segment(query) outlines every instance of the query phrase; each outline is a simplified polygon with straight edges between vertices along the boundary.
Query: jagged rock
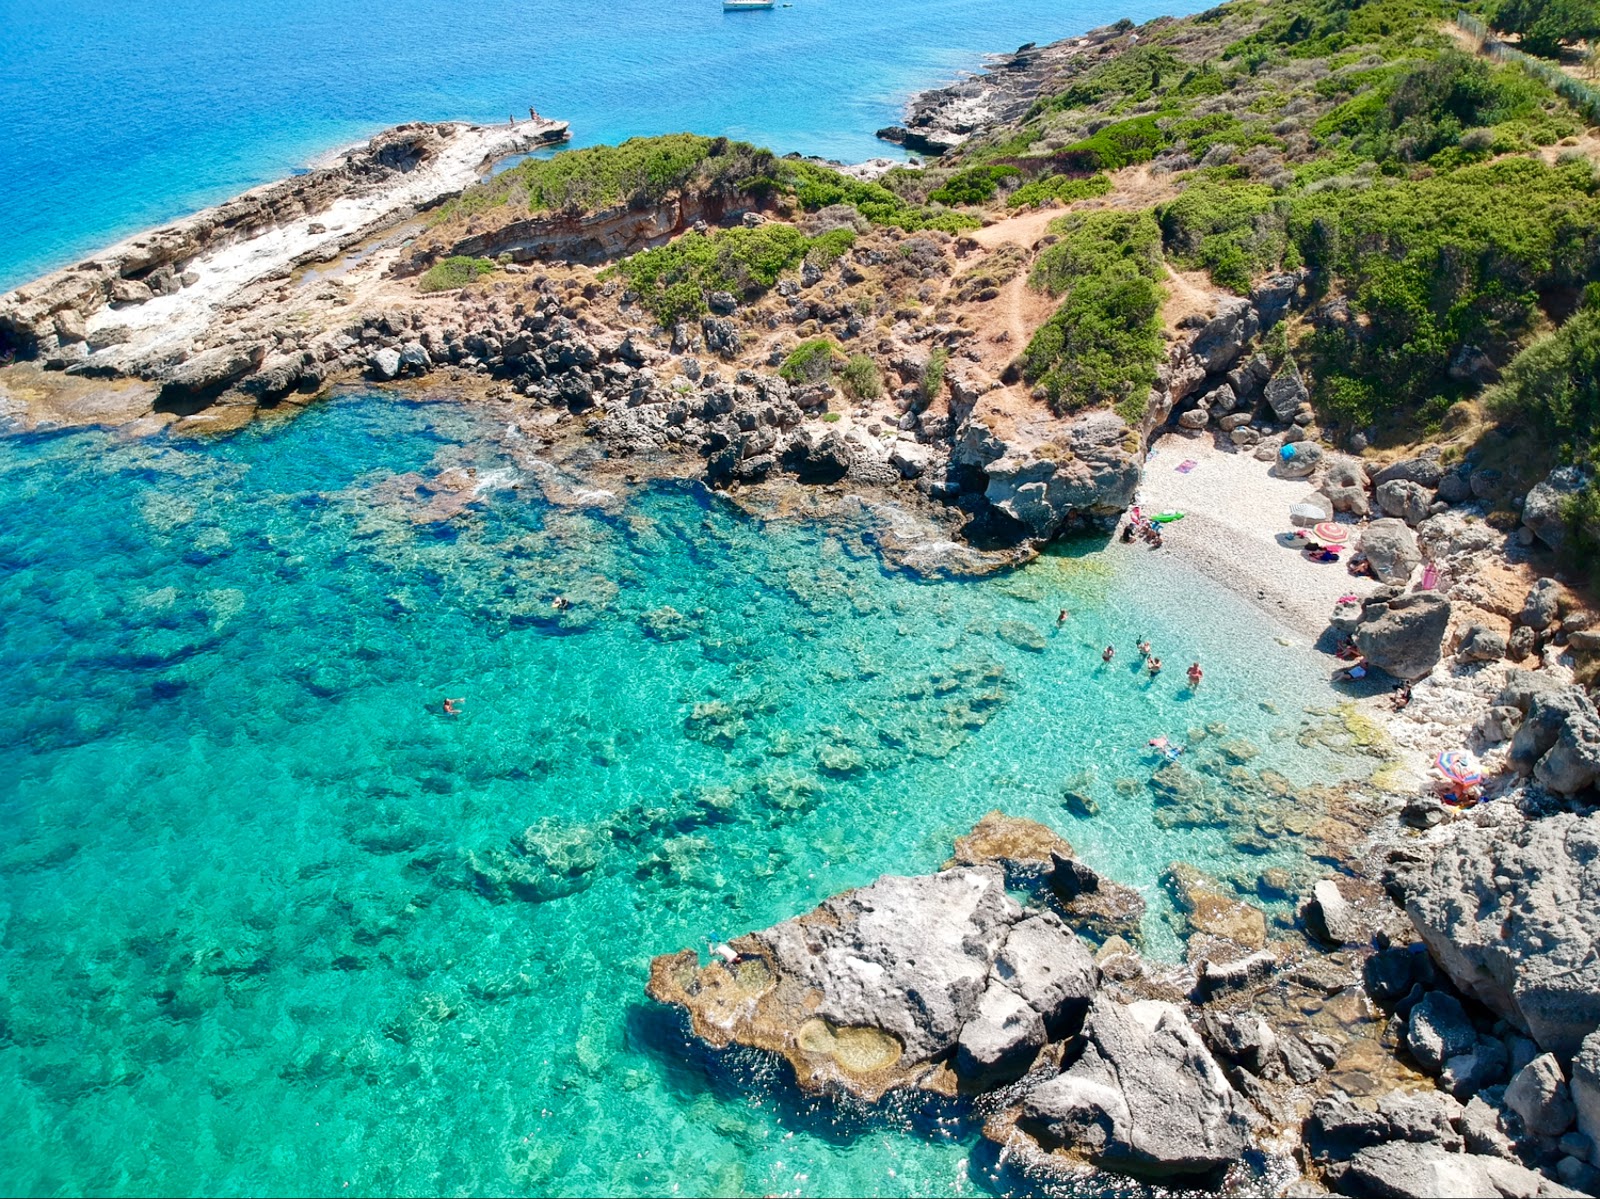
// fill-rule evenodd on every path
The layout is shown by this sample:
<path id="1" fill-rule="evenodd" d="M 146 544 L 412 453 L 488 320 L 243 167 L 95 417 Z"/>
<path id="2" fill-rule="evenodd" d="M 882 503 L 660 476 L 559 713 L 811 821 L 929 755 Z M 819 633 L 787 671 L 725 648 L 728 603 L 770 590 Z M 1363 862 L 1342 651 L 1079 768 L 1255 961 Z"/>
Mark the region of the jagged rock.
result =
<path id="1" fill-rule="evenodd" d="M 1098 981 L 1098 971 L 1090 951 L 1058 917 L 1047 912 L 1029 916 L 1013 927 L 995 961 L 994 978 L 1016 992 L 1040 1016 L 1047 1031 L 1055 1038 L 1078 1030 Z"/>
<path id="2" fill-rule="evenodd" d="M 1361 533 L 1360 548 L 1372 565 L 1375 576 L 1380 582 L 1392 584 L 1405 584 L 1421 561 L 1421 555 L 1416 535 L 1404 522 L 1390 517 L 1371 522 Z"/>
<path id="3" fill-rule="evenodd" d="M 957 1072 L 971 1085 L 986 1088 L 1021 1077 L 1046 1042 L 1046 1031 L 1040 1015 L 1013 990 L 999 982 L 991 982 L 978 1003 L 977 1010 L 960 1031 L 955 1059 Z"/>
<path id="4" fill-rule="evenodd" d="M 1560 586 L 1551 578 L 1540 578 L 1530 589 L 1525 598 L 1520 618 L 1523 623 L 1537 632 L 1544 630 L 1556 621 L 1559 614 L 1561 595 Z"/>
<path id="5" fill-rule="evenodd" d="M 1429 517 L 1434 496 L 1420 484 L 1404 479 L 1392 479 L 1376 486 L 1375 495 L 1379 506 L 1388 516 L 1400 518 L 1409 526 L 1414 528 Z"/>
<path id="6" fill-rule="evenodd" d="M 1281 273 L 1268 276 L 1253 287 L 1250 298 L 1259 316 L 1260 327 L 1264 330 L 1272 328 L 1297 301 L 1302 280 L 1299 274 Z"/>
<path id="7" fill-rule="evenodd" d="M 1293 359 L 1289 359 L 1284 366 L 1265 386 L 1265 399 L 1277 420 L 1283 423 L 1290 423 L 1300 406 L 1308 401 L 1309 393 Z"/>
<path id="8" fill-rule="evenodd" d="M 109 290 L 109 301 L 112 306 L 124 306 L 142 304 L 152 299 L 154 295 L 153 291 L 146 283 L 128 279 L 117 279 L 111 283 Z"/>
<path id="9" fill-rule="evenodd" d="M 1330 1168 L 1327 1176 L 1341 1193 L 1354 1196 L 1372 1196 L 1381 1199 L 1439 1199 L 1446 1196 L 1475 1197 L 1558 1197 L 1578 1194 L 1523 1166 L 1492 1156 L 1451 1152 L 1437 1145 L 1397 1141 L 1361 1149 L 1347 1161 Z"/>
<path id="10" fill-rule="evenodd" d="M 1449 838 L 1411 862 L 1396 863 L 1393 882 L 1404 896 L 1406 912 L 1436 962 L 1458 987 L 1532 1037 L 1543 1050 L 1569 1057 L 1600 1024 L 1600 958 L 1595 941 L 1600 929 L 1600 815 L 1555 814 L 1534 821 L 1507 805 L 1493 804 L 1495 821 L 1456 821 Z"/>
<path id="11" fill-rule="evenodd" d="M 1588 476 L 1574 465 L 1555 469 L 1542 481 L 1529 490 L 1522 509 L 1522 524 L 1548 547 L 1560 550 L 1565 544 L 1569 533 L 1565 511 L 1566 503 L 1588 485 Z"/>
<path id="12" fill-rule="evenodd" d="M 1202 1032 L 1208 1044 L 1217 1055 L 1257 1076 L 1263 1076 L 1275 1071 L 1279 1059 L 1278 1037 L 1266 1020 L 1251 1012 L 1226 1013 L 1207 1010 L 1202 1018 Z"/>
<path id="13" fill-rule="evenodd" d="M 1465 1099 L 1488 1087 L 1505 1081 L 1508 1071 L 1508 1055 L 1503 1044 L 1492 1038 L 1480 1038 L 1469 1051 L 1447 1059 L 1440 1077 L 1440 1086 L 1459 1099 Z"/>
<path id="14" fill-rule="evenodd" d="M 742 344 L 742 338 L 734 322 L 724 317 L 705 316 L 702 320 L 701 326 L 706 348 L 724 358 L 731 358 L 739 352 Z"/>
<path id="15" fill-rule="evenodd" d="M 1428 674 L 1440 659 L 1443 639 L 1450 623 L 1451 603 L 1435 592 L 1398 593 L 1391 588 L 1377 590 L 1363 602 L 1359 619 L 1353 626 L 1354 643 L 1370 664 L 1400 679 L 1414 680 Z"/>
<path id="16" fill-rule="evenodd" d="M 400 351 L 391 347 L 386 347 L 373 352 L 368 359 L 368 370 L 372 377 L 381 381 L 393 380 L 399 375 L 401 368 L 401 358 Z"/>
<path id="17" fill-rule="evenodd" d="M 707 304 L 711 311 L 717 315 L 726 316 L 731 314 L 737 309 L 738 303 L 737 298 L 730 292 L 718 290 L 710 292 L 707 296 Z"/>
<path id="18" fill-rule="evenodd" d="M 1247 1149 L 1249 1125 L 1234 1090 L 1179 1008 L 1161 1001 L 1143 1000 L 1124 1005 L 1103 994 L 1095 996 L 1083 1026 L 1083 1055 L 1065 1072 L 1033 1089 L 1023 1101 L 1017 1125 L 1044 1146 L 1072 1148 L 1101 1166 L 1152 1177 L 1203 1174 L 1232 1163 Z"/>
<path id="19" fill-rule="evenodd" d="M 1525 625 L 1519 625 L 1513 629 L 1507 645 L 1507 657 L 1514 661 L 1522 661 L 1532 653 L 1536 645 L 1536 635 L 1533 629 Z"/>
<path id="20" fill-rule="evenodd" d="M 1600 1145 L 1600 1032 L 1593 1032 L 1584 1038 L 1572 1060 L 1570 1093 L 1575 1109 L 1578 1129 L 1589 1138 L 1591 1145 Z M 1590 1164 L 1600 1164 L 1600 1153 L 1591 1148 Z"/>
<path id="21" fill-rule="evenodd" d="M 59 339 L 63 344 L 86 341 L 87 337 L 86 323 L 83 314 L 75 309 L 67 308 L 54 314 L 54 329 Z"/>
<path id="22" fill-rule="evenodd" d="M 916 442 L 901 439 L 894 442 L 890 452 L 890 462 L 900 473 L 903 478 L 910 479 L 920 478 L 925 474 L 933 457 L 933 450 L 929 447 Z"/>
<path id="23" fill-rule="evenodd" d="M 1256 313 L 1248 301 L 1231 297 L 1220 304 L 1216 315 L 1198 333 L 1190 347 L 1190 354 L 1209 373 L 1216 373 L 1225 369 L 1236 359 L 1246 343 L 1255 335 L 1259 328 L 1259 321 Z"/>
<path id="24" fill-rule="evenodd" d="M 844 477 L 855 460 L 855 452 L 848 440 L 835 429 L 820 435 L 809 429 L 803 429 L 794 436 L 782 456 L 783 467 L 795 474 L 802 482 L 815 483 L 836 482 Z"/>
<path id="25" fill-rule="evenodd" d="M 1313 1160 L 1325 1163 L 1347 1160 L 1362 1149 L 1391 1142 L 1433 1144 L 1453 1153 L 1463 1146 L 1452 1122 L 1460 1105 L 1438 1092 L 1422 1092 L 1411 1095 L 1395 1092 L 1382 1096 L 1374 1108 L 1341 1095 L 1324 1096 L 1315 1102 L 1302 1127 L 1302 1138 Z"/>
<path id="26" fill-rule="evenodd" d="M 1444 473 L 1439 480 L 1437 495 L 1438 499 L 1449 504 L 1461 504 L 1472 498 L 1472 494 L 1468 472 L 1462 468 Z"/>
<path id="27" fill-rule="evenodd" d="M 1072 516 L 1082 514 L 1108 515 L 1121 512 L 1131 503 L 1140 479 L 1140 465 L 1130 448 L 1130 429 L 1114 412 L 1097 410 L 1075 420 L 1064 432 L 1056 432 L 1056 443 L 1068 451 L 1063 453 L 1049 443 L 1017 449 L 1002 444 L 977 421 L 970 426 L 957 452 L 965 461 L 980 460 L 988 479 L 985 496 L 991 505 L 1017 520 L 1031 537 L 1044 540 L 1054 537 Z M 1002 452 L 989 459 L 985 437 Z"/>
<path id="28" fill-rule="evenodd" d="M 178 364 L 166 372 L 161 380 L 166 387 L 191 392 L 204 392 L 231 384 L 258 367 L 265 357 L 266 345 L 258 344 L 223 346 L 200 353 Z"/>
<path id="29" fill-rule="evenodd" d="M 399 353 L 399 370 L 403 373 L 423 375 L 432 369 L 433 361 L 426 348 L 418 342 L 409 342 L 402 347 Z"/>
<path id="30" fill-rule="evenodd" d="M 1546 789 L 1572 795 L 1594 784 L 1600 777 L 1600 715 L 1581 687 L 1552 684 L 1541 674 L 1517 671 L 1508 676 L 1504 689 L 1496 699 L 1496 707 L 1513 707 L 1525 715 L 1512 740 L 1509 761 L 1513 768 L 1523 775 L 1531 773 Z"/>
<path id="31" fill-rule="evenodd" d="M 1232 429 L 1229 435 L 1230 440 L 1233 445 L 1243 448 L 1254 446 L 1260 443 L 1261 435 L 1259 431 L 1246 425 L 1242 425 Z"/>
<path id="32" fill-rule="evenodd" d="M 1459 1124 L 1467 1152 L 1491 1155 L 1514 1161 L 1516 1156 L 1512 1142 L 1502 1126 L 1499 1113 L 1480 1096 L 1475 1095 L 1466 1101 Z"/>
<path id="33" fill-rule="evenodd" d="M 1078 859 L 1052 852 L 1053 867 L 1048 883 L 1074 925 L 1103 938 L 1114 936 L 1137 938 L 1146 906 L 1143 897 L 1135 890 L 1106 878 Z"/>
<path id="34" fill-rule="evenodd" d="M 1184 411 L 1177 417 L 1180 428 L 1191 430 L 1199 430 L 1205 427 L 1209 419 L 1209 411 L 1203 407 L 1198 407 Z"/>
<path id="35" fill-rule="evenodd" d="M 1516 1073 L 1505 1090 L 1505 1105 L 1519 1115 L 1527 1132 L 1539 1136 L 1557 1138 L 1571 1128 L 1576 1117 L 1576 1110 L 1559 1063 L 1553 1054 L 1544 1053 Z"/>
<path id="36" fill-rule="evenodd" d="M 1482 624 L 1475 624 L 1467 629 L 1456 649 L 1456 657 L 1464 661 L 1495 661 L 1504 657 L 1507 649 L 1507 639 L 1505 635 Z"/>
<path id="37" fill-rule="evenodd" d="M 1370 938 L 1370 932 L 1355 910 L 1345 898 L 1334 879 L 1323 879 L 1314 884 L 1312 896 L 1301 906 L 1300 915 L 1313 935 L 1323 942 L 1333 945 L 1366 943 Z"/>
<path id="38" fill-rule="evenodd" d="M 1477 1040 L 1476 1034 L 1459 1001 L 1442 991 L 1431 991 L 1411 1010 L 1407 1025 L 1407 1045 L 1413 1056 L 1424 1069 L 1436 1075 L 1443 1071 L 1447 1060 L 1470 1051 Z"/>

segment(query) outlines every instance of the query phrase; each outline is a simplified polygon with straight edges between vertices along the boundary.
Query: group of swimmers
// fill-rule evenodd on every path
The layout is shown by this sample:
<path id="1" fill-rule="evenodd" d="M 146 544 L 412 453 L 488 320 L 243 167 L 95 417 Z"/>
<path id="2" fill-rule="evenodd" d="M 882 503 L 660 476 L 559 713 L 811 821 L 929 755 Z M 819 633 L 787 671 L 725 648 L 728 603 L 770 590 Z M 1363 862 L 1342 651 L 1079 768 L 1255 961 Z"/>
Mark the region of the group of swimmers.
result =
<path id="1" fill-rule="evenodd" d="M 1163 670 L 1163 664 L 1159 656 L 1155 655 L 1148 640 L 1140 638 L 1136 646 L 1141 658 L 1145 663 L 1148 674 L 1153 678 Z M 1186 673 L 1190 689 L 1198 688 L 1204 673 L 1198 662 L 1193 662 Z M 1115 646 L 1107 645 L 1102 652 L 1102 661 L 1108 665 L 1115 659 Z"/>

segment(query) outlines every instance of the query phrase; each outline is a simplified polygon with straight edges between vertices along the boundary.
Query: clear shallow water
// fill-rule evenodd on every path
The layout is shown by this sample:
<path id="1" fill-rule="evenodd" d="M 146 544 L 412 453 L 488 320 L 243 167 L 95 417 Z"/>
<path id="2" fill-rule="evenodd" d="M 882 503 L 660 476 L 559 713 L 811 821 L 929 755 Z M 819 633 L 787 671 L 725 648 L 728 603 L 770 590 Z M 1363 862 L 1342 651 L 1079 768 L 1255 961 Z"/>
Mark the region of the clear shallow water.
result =
<path id="1" fill-rule="evenodd" d="M 1340 772 L 1281 737 L 1321 690 L 1310 663 L 1273 642 L 1252 613 L 1205 582 L 1143 551 L 1060 555 L 998 581 L 932 584 L 885 572 L 852 528 L 758 523 L 688 489 L 660 488 L 611 513 L 551 508 L 531 488 L 488 490 L 475 512 L 444 524 L 423 519 L 414 483 L 456 465 L 508 485 L 520 476 L 493 427 L 468 408 L 353 396 L 212 445 L 124 442 L 98 431 L 0 440 L 0 673 L 11 695 L 0 716 L 0 1187 L 9 1192 L 224 1193 L 969 1193 L 978 1189 L 971 1128 L 842 1124 L 835 1110 L 800 1106 L 770 1067 L 708 1073 L 642 995 L 650 956 L 774 922 L 881 873 L 936 868 L 955 837 L 993 806 L 1058 827 L 1092 863 L 1147 891 L 1151 947 L 1176 952 L 1157 875 L 1177 857 L 1248 879 L 1272 860 L 1236 854 L 1223 831 L 1165 832 L 1152 822 L 1145 739 L 1222 719 L 1298 782 Z M 1097 659 L 1109 639 L 1127 656 L 1143 633 L 1173 666 L 1157 683 Z M 1065 781 L 1094 794 L 1102 816 L 1076 821 L 1060 805 Z M 1204 689 L 1187 698 L 1180 666 L 1197 656 L 1209 667 Z M 1046 634 L 1043 651 L 1020 648 L 1022 625 Z M 456 720 L 434 710 L 444 695 L 467 698 Z"/>
<path id="2" fill-rule="evenodd" d="M 0 0 L 0 108 L 8 118 L 0 159 L 0 290 L 67 263 L 122 236 L 287 174 L 323 152 L 400 121 L 452 119 L 500 121 L 529 107 L 572 121 L 576 145 L 682 130 L 743 137 L 773 148 L 854 160 L 896 153 L 873 130 L 896 121 L 908 93 L 980 65 L 981 55 L 1078 33 L 1128 15 L 1136 20 L 1200 7 L 1182 0 L 1008 0 L 794 0 L 790 9 L 724 14 L 718 0 L 468 0 L 443 7 L 435 0 L 273 0 Z"/>

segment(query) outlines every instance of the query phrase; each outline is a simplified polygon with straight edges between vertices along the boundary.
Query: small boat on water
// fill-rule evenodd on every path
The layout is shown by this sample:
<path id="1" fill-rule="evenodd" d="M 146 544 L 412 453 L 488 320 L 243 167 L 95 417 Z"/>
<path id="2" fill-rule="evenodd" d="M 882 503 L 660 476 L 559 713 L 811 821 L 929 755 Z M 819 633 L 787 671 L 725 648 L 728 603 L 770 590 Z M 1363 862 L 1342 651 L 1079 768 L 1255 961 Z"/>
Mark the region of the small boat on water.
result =
<path id="1" fill-rule="evenodd" d="M 768 10 L 775 8 L 775 0 L 723 0 L 723 11 Z"/>

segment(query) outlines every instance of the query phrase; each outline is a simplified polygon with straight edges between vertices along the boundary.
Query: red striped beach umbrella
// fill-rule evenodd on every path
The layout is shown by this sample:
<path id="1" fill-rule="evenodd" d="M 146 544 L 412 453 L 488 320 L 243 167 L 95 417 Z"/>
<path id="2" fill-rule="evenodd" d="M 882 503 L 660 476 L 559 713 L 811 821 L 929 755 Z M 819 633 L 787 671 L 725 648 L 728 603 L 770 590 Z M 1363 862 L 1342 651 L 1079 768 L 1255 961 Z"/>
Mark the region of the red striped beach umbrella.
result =
<path id="1" fill-rule="evenodd" d="M 1316 539 L 1320 542 L 1332 544 L 1345 542 L 1351 536 L 1348 526 L 1332 521 L 1325 521 L 1315 525 L 1313 532 Z"/>
<path id="2" fill-rule="evenodd" d="M 1460 786 L 1467 787 L 1475 786 L 1482 782 L 1482 770 L 1477 760 L 1471 753 L 1461 750 L 1447 750 L 1438 754 L 1434 766 L 1448 780 Z"/>

